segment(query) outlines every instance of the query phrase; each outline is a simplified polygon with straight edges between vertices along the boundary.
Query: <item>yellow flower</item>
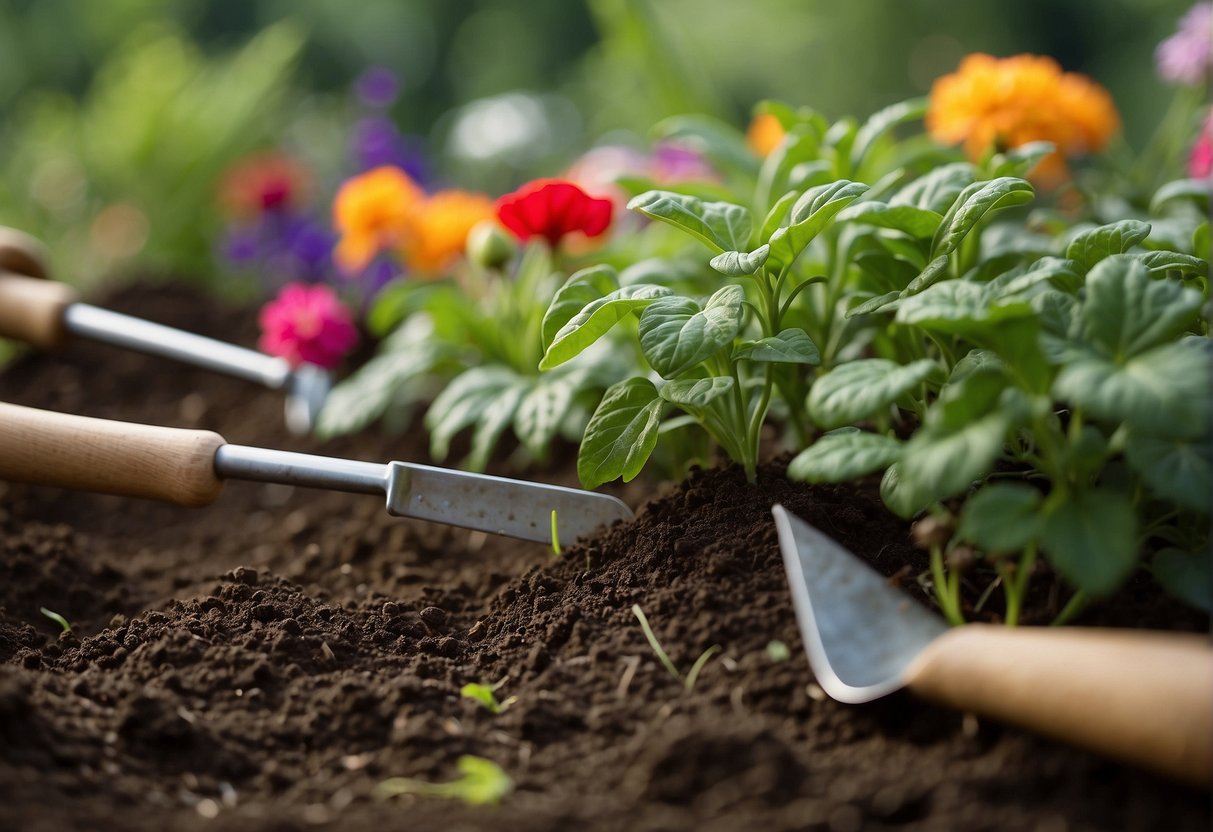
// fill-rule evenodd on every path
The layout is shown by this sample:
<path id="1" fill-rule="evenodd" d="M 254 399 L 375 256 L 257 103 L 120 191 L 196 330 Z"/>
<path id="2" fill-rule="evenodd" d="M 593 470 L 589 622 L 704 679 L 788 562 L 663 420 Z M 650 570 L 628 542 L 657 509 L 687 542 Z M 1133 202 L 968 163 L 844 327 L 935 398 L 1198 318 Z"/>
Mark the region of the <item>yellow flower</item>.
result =
<path id="1" fill-rule="evenodd" d="M 424 191 L 401 169 L 390 166 L 383 166 L 354 177 L 344 183 L 334 199 L 333 221 L 340 238 L 334 253 L 337 264 L 346 273 L 360 272 L 380 251 L 404 245 L 412 237 L 414 220 L 420 205 L 425 199 Z"/>
<path id="2" fill-rule="evenodd" d="M 776 148 L 783 139 L 786 132 L 778 118 L 770 113 L 760 113 L 753 118 L 746 132 L 746 142 L 750 149 L 760 157 L 766 157 Z"/>
<path id="3" fill-rule="evenodd" d="M 469 232 L 479 223 L 496 215 L 494 202 L 485 195 L 454 189 L 439 191 L 423 202 L 415 213 L 410 234 L 399 251 L 411 269 L 431 275 L 439 273 L 464 253 Z"/>
<path id="4" fill-rule="evenodd" d="M 963 143 L 966 154 L 976 161 L 990 149 L 1006 150 L 1034 141 L 1052 141 L 1058 148 L 1035 168 L 1031 177 L 1047 186 L 1059 184 L 1067 174 L 1065 159 L 1100 151 L 1119 127 L 1119 117 L 1108 91 L 1085 76 L 1065 72 L 1049 57 L 1022 55 L 1001 59 L 982 54 L 967 55 L 956 72 L 939 78 L 933 86 L 925 122 L 929 133 L 940 142 L 951 144 Z"/>

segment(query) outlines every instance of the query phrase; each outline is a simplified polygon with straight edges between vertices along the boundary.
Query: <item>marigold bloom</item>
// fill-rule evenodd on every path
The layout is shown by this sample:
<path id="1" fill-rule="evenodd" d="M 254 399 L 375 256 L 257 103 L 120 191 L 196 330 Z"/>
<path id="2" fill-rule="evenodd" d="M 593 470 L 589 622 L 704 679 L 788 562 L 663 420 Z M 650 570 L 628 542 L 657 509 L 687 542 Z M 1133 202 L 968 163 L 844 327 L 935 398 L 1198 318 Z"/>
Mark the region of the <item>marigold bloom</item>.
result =
<path id="1" fill-rule="evenodd" d="M 932 88 L 925 126 L 935 139 L 947 144 L 963 143 L 966 154 L 976 161 L 991 148 L 1006 150 L 1039 140 L 1054 142 L 1058 149 L 1033 170 L 1033 177 L 1046 185 L 1057 184 L 1066 174 L 1065 158 L 1100 151 L 1119 126 L 1119 117 L 1109 94 L 1104 88 L 1084 76 L 1064 72 L 1052 58 L 1029 55 L 1000 59 L 982 54 L 967 55 L 956 72 L 938 79 Z"/>
<path id="2" fill-rule="evenodd" d="M 425 198 L 425 192 L 400 168 L 383 166 L 347 180 L 336 194 L 333 209 L 333 223 L 341 238 L 333 254 L 337 264 L 346 274 L 360 271 L 382 250 L 401 247 L 410 237 L 418 208 Z"/>
<path id="3" fill-rule="evenodd" d="M 1180 21 L 1178 31 L 1159 45 L 1155 54 L 1157 69 L 1161 78 L 1168 82 L 1196 86 L 1208 79 L 1213 61 L 1213 2 L 1202 2 L 1194 5 Z"/>
<path id="4" fill-rule="evenodd" d="M 753 118 L 746 132 L 746 142 L 750 149 L 760 157 L 767 157 L 780 143 L 787 133 L 777 117 L 769 113 L 760 113 Z"/>
<path id="5" fill-rule="evenodd" d="M 490 219 L 495 215 L 495 203 L 485 195 L 454 189 L 437 192 L 421 204 L 414 217 L 412 230 L 401 253 L 410 268 L 423 273 L 438 274 L 464 253 L 469 231 L 483 220 Z"/>
<path id="6" fill-rule="evenodd" d="M 262 308 L 258 319 L 262 332 L 259 344 L 261 351 L 287 359 L 293 367 L 306 362 L 325 368 L 333 368 L 357 343 L 358 335 L 349 310 L 342 305 L 331 288 L 322 284 L 291 283 L 284 287 L 277 297 Z"/>
<path id="7" fill-rule="evenodd" d="M 535 237 L 542 237 L 554 248 L 568 234 L 578 231 L 591 238 L 603 234 L 610 225 L 613 205 L 609 199 L 598 199 L 591 197 L 575 184 L 564 180 L 542 179 L 532 181 L 516 191 L 500 198 L 497 203 L 497 215 L 500 222 L 520 240 L 525 241 Z"/>
<path id="8" fill-rule="evenodd" d="M 269 152 L 248 157 L 236 163 L 224 174 L 220 187 L 220 200 L 228 214 L 238 217 L 253 217 L 272 212 L 286 209 L 298 202 L 307 182 L 307 176 L 302 167 L 289 157 L 277 152 Z"/>

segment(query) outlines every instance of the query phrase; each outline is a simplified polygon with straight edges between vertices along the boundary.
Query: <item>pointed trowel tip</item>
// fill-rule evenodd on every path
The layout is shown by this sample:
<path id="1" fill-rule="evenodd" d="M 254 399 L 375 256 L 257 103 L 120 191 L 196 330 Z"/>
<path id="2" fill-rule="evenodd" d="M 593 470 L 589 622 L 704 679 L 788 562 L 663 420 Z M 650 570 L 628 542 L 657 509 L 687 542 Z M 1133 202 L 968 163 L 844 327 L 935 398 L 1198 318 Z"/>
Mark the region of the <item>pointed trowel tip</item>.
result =
<path id="1" fill-rule="evenodd" d="M 819 684 L 833 698 L 850 703 L 867 702 L 902 687 L 904 672 L 921 650 L 947 628 L 944 622 L 889 585 L 885 578 L 843 547 L 778 504 L 772 508 L 797 620 L 809 661 Z"/>

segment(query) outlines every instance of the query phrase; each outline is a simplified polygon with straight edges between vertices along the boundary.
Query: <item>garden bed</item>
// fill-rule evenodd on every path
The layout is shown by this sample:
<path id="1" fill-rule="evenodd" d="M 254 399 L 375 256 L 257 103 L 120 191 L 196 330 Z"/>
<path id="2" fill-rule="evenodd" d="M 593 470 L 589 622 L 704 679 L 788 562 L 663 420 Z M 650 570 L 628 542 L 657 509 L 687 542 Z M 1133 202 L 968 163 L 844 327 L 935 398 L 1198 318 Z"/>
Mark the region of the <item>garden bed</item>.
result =
<path id="1" fill-rule="evenodd" d="M 0 828 L 18 830 L 211 828 L 254 829 L 334 828 L 617 829 L 1206 829 L 1211 821 L 1207 795 L 1018 731 L 931 707 L 902 693 L 861 707 L 834 704 L 811 681 L 788 596 L 768 506 L 780 501 L 925 598 L 915 582 L 927 559 L 910 545 L 907 526 L 884 509 L 873 489 L 812 487 L 785 481 L 779 461 L 761 467 L 755 490 L 735 467 L 697 472 L 681 486 L 623 491 L 641 516 L 555 558 L 541 546 L 389 517 L 375 498 L 233 482 L 209 509 L 193 510 L 118 498 L 0 484 Z M 0 400 L 81 414 L 218 431 L 233 442 L 377 460 L 426 458 L 419 430 L 396 440 L 359 437 L 323 444 L 288 439 L 281 423 L 281 396 L 234 381 L 93 345 L 77 345 L 61 356 L 27 356 L 0 374 Z M 414 798 L 386 803 L 371 798 L 373 786 L 391 776 L 450 780 L 463 753 L 492 759 L 515 781 L 515 790 L 496 808 Z M 252 312 L 226 309 L 185 290 L 143 287 L 107 299 L 118 310 L 252 343 Z M 1205 630 L 1208 621 L 1143 582 L 1131 584 L 1116 604 L 1090 608 L 1083 623 Z M 685 670 L 710 644 L 722 647 L 689 693 L 659 665 L 630 609 L 639 603 L 675 664 Z M 499 716 L 460 696 L 463 684 L 505 681 L 498 693 L 518 701 Z M 571 448 L 563 464 L 533 473 L 536 479 L 575 485 Z M 1026 618 L 1045 617 L 1052 602 L 1044 579 Z M 74 626 L 61 638 L 39 607 L 62 613 Z M 781 662 L 766 649 L 772 640 L 786 643 L 791 657 Z"/>

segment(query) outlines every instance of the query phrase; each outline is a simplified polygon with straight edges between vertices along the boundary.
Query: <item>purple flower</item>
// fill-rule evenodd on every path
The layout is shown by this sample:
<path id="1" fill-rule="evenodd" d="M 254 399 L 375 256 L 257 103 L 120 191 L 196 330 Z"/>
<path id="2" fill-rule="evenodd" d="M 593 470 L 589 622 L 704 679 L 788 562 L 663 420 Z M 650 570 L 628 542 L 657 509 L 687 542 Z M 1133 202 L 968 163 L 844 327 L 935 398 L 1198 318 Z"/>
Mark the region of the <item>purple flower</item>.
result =
<path id="1" fill-rule="evenodd" d="M 306 218 L 300 218 L 286 228 L 283 235 L 283 240 L 286 249 L 292 257 L 295 265 L 295 274 L 298 278 L 308 280 L 322 280 L 330 274 L 332 263 L 332 252 L 335 242 L 333 234 L 320 225 Z"/>
<path id="2" fill-rule="evenodd" d="M 416 182 L 424 186 L 428 184 L 429 174 L 420 140 L 414 137 L 402 135 L 390 119 L 381 115 L 373 115 L 360 120 L 354 127 L 352 142 L 353 154 L 358 168 L 363 171 L 385 166 L 392 166 L 402 169 Z"/>
<path id="3" fill-rule="evenodd" d="M 225 259 L 237 266 L 244 266 L 249 265 L 261 256 L 261 239 L 257 228 L 244 225 L 231 225 L 227 230 L 221 247 L 222 255 Z"/>
<path id="4" fill-rule="evenodd" d="M 1194 5 L 1181 19 L 1178 31 L 1159 45 L 1156 51 L 1157 70 L 1161 78 L 1168 82 L 1194 86 L 1199 85 L 1208 78 L 1213 60 L 1213 2 L 1201 2 Z"/>
<path id="5" fill-rule="evenodd" d="M 365 71 L 356 81 L 355 88 L 359 99 L 367 106 L 378 109 L 385 109 L 393 104 L 399 95 L 399 84 L 395 74 L 385 67 L 375 66 Z"/>
<path id="6" fill-rule="evenodd" d="M 719 176 L 702 154 L 695 149 L 672 142 L 658 142 L 653 151 L 650 164 L 654 180 L 660 183 L 675 183 L 689 181 L 718 181 Z"/>

